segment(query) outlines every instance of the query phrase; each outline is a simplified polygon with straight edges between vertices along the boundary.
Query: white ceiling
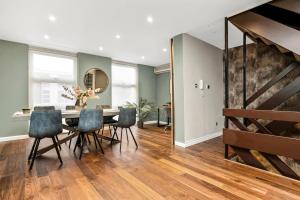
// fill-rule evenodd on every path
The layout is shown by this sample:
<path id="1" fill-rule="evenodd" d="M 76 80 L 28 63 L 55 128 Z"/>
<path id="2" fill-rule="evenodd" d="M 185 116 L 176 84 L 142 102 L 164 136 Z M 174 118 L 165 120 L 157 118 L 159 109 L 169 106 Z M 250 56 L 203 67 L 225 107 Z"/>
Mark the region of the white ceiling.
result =
<path id="1" fill-rule="evenodd" d="M 169 39 L 178 34 L 183 33 L 188 33 L 220 48 L 224 47 L 224 17 L 248 9 L 269 0 L 155 0 L 43 0 L 0 0 L 0 39 L 9 40 L 26 43 L 32 45 L 74 52 L 82 52 L 111 57 L 114 59 L 135 63 L 146 64 L 155 66 L 167 63 L 169 63 Z M 241 44 L 241 37 L 237 31 L 233 36 L 230 31 L 231 37 L 231 45 L 235 46 Z M 57 19 L 55 23 L 51 23 L 48 19 L 50 14 L 55 15 Z M 153 17 L 153 23 L 149 24 L 146 17 L 150 15 Z M 115 37 L 119 33 L 121 37 L 118 41 Z M 49 35 L 49 40 L 44 39 L 45 34 Z M 98 50 L 99 46 L 104 47 L 103 51 Z M 168 52 L 166 53 L 161 50 L 167 48 Z M 140 58 L 145 55 L 145 60 Z"/>

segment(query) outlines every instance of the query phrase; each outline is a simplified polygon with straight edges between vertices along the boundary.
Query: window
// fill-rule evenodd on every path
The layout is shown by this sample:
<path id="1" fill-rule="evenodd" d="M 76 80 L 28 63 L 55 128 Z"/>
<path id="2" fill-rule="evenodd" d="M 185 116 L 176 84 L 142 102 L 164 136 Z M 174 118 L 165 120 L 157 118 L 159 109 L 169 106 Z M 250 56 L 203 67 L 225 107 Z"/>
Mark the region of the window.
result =
<path id="1" fill-rule="evenodd" d="M 48 53 L 31 50 L 29 53 L 30 64 L 29 65 L 29 98 L 30 106 L 41 106 L 54 105 L 58 109 L 64 109 L 66 105 L 74 105 L 75 100 L 71 100 L 61 97 L 64 91 L 62 86 L 66 86 L 71 88 L 72 86 L 76 85 L 77 75 L 76 57 L 57 54 L 52 53 Z"/>
<path id="2" fill-rule="evenodd" d="M 124 105 L 127 101 L 133 103 L 137 103 L 138 90 L 137 83 L 138 80 L 137 75 L 137 67 L 124 64 L 114 63 L 112 65 L 112 106 L 115 107 Z"/>

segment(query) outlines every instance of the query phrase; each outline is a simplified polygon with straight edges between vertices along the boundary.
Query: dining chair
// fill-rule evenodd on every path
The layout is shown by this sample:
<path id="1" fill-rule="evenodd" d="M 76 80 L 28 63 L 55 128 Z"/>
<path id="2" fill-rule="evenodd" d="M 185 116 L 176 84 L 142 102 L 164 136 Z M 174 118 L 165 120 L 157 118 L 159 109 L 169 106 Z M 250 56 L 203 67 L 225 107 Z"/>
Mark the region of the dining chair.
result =
<path id="1" fill-rule="evenodd" d="M 77 127 L 79 122 L 79 118 L 67 118 L 66 117 L 65 122 L 69 127 L 75 128 Z M 75 110 L 75 106 L 71 105 L 67 105 L 66 108 L 66 110 Z M 70 148 L 72 140 L 72 137 L 69 142 L 69 148 Z M 69 131 L 68 134 L 69 135 L 73 132 L 71 131 Z"/>
<path id="2" fill-rule="evenodd" d="M 104 152 L 96 133 L 96 131 L 100 130 L 102 128 L 103 124 L 103 110 L 101 109 L 82 109 L 80 113 L 78 128 L 77 129 L 79 133 L 74 149 L 74 153 L 76 150 L 77 146 L 80 148 L 80 152 L 79 159 L 81 159 L 83 151 L 83 149 L 86 144 L 86 137 L 90 132 L 93 135 L 96 149 L 97 149 L 97 144 L 98 144 L 102 153 L 104 154 Z"/>
<path id="3" fill-rule="evenodd" d="M 136 150 L 138 147 L 138 145 L 132 132 L 130 127 L 136 124 L 136 108 L 120 108 L 120 111 L 118 120 L 114 125 L 113 123 L 114 128 L 114 132 L 111 142 L 112 144 L 115 135 L 117 135 L 117 128 L 121 128 L 120 147 L 120 151 L 121 153 L 122 143 L 122 138 L 123 130 L 125 127 L 127 138 L 127 142 L 128 140 L 128 136 L 127 132 L 128 128 L 134 141 L 136 146 Z"/>
<path id="4" fill-rule="evenodd" d="M 102 133 L 101 133 L 103 137 L 104 131 L 105 124 L 106 125 L 108 125 L 110 136 L 112 136 L 111 129 L 111 125 L 117 122 L 118 121 L 112 118 L 115 116 L 104 116 L 103 118 L 103 122 Z M 96 108 L 99 109 L 111 109 L 111 106 L 109 105 L 97 105 Z M 101 144 L 102 142 L 102 137 L 101 139 Z"/>
<path id="5" fill-rule="evenodd" d="M 55 110 L 55 106 L 35 106 L 34 109 L 34 111 L 54 111 Z M 55 138 L 57 141 L 58 143 L 59 140 L 57 135 L 56 134 Z M 61 146 L 59 143 L 59 148 L 61 151 Z"/>
<path id="6" fill-rule="evenodd" d="M 35 161 L 39 145 L 41 140 L 45 138 L 51 138 L 55 147 L 56 152 L 59 160 L 60 160 L 61 166 L 63 163 L 58 149 L 58 145 L 57 142 L 55 138 L 58 134 L 62 132 L 62 115 L 60 110 L 55 110 L 53 111 L 33 111 L 31 115 L 30 121 L 29 136 L 35 139 L 30 152 L 28 159 L 28 161 L 32 160 L 31 161 L 29 170 L 31 170 Z"/>

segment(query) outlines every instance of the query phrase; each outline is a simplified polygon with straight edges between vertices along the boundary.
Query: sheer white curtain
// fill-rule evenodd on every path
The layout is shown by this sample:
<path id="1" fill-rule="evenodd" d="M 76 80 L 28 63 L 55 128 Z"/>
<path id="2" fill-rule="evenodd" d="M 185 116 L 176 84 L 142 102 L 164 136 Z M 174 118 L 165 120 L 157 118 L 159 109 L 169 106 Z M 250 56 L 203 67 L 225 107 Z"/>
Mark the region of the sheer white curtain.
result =
<path id="1" fill-rule="evenodd" d="M 117 63 L 113 63 L 112 66 L 112 107 L 116 107 L 124 105 L 127 101 L 131 103 L 137 103 L 138 93 L 138 85 L 137 87 L 138 78 L 137 67 L 130 65 Z"/>
<path id="2" fill-rule="evenodd" d="M 77 76 L 77 72 L 76 57 L 68 56 L 57 54 L 34 51 L 31 50 L 29 53 L 30 64 L 29 65 L 29 102 L 31 107 L 35 106 L 39 106 L 54 105 L 58 109 L 64 109 L 66 105 L 74 105 L 74 100 L 65 99 L 61 96 L 64 92 L 62 85 L 63 86 L 71 87 L 76 85 Z"/>

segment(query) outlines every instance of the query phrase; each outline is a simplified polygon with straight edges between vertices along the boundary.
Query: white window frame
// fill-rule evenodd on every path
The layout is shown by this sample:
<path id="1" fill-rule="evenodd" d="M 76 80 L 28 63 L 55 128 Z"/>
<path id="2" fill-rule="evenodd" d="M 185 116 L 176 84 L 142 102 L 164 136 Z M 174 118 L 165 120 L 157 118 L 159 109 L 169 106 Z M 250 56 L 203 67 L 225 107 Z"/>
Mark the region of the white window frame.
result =
<path id="1" fill-rule="evenodd" d="M 29 107 L 33 107 L 32 88 L 33 81 L 31 75 L 32 75 L 33 65 L 33 55 L 36 54 L 44 55 L 49 56 L 64 58 L 71 59 L 74 61 L 74 78 L 75 78 L 74 82 L 68 82 L 75 85 L 77 85 L 78 80 L 77 73 L 78 73 L 77 58 L 76 54 L 55 50 L 42 48 L 36 47 L 29 47 L 28 58 L 29 62 L 28 78 L 28 97 Z M 67 82 L 57 80 L 59 81 L 55 82 L 50 81 L 49 83 L 65 83 Z M 43 82 L 41 81 L 35 81 L 38 82 Z"/>
<path id="2" fill-rule="evenodd" d="M 134 68 L 136 72 L 136 96 L 137 94 L 136 99 L 136 104 L 139 105 L 139 72 L 138 65 L 133 63 L 130 63 L 122 61 L 113 60 L 112 62 L 112 66 L 111 67 L 112 69 L 114 64 L 121 66 L 119 65 L 129 68 Z M 112 85 L 111 86 L 111 87 L 113 91 L 114 83 L 113 85 L 113 80 L 111 80 Z M 118 86 L 120 87 L 120 85 L 115 85 Z M 122 106 L 121 104 L 120 106 Z M 113 99 L 113 96 L 112 97 Z"/>

